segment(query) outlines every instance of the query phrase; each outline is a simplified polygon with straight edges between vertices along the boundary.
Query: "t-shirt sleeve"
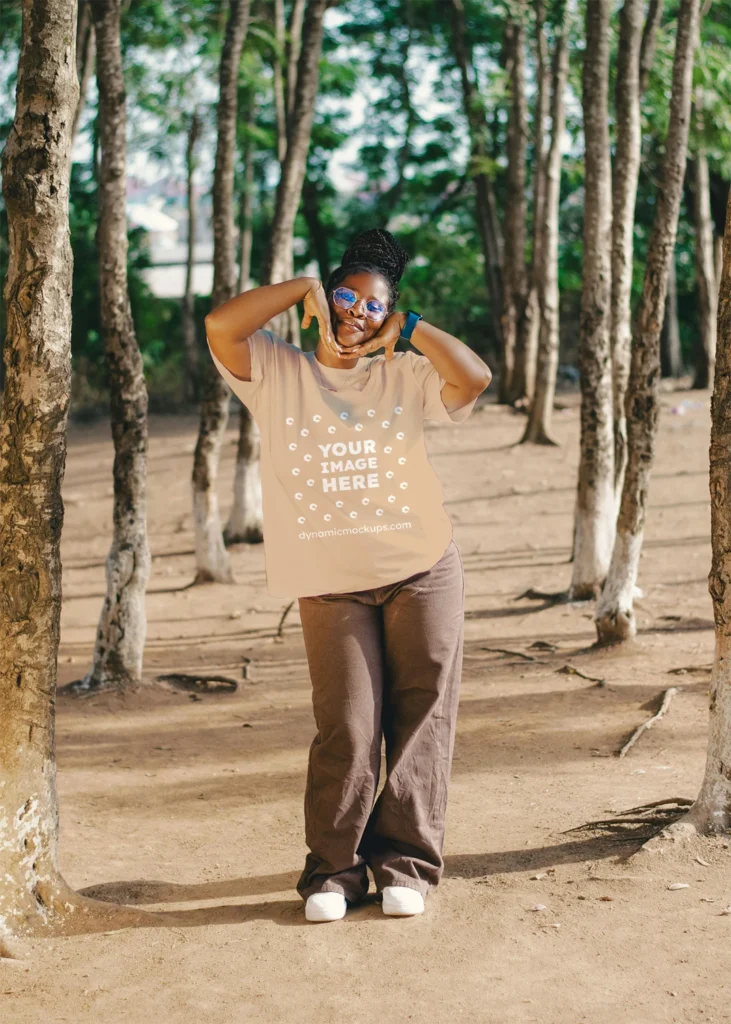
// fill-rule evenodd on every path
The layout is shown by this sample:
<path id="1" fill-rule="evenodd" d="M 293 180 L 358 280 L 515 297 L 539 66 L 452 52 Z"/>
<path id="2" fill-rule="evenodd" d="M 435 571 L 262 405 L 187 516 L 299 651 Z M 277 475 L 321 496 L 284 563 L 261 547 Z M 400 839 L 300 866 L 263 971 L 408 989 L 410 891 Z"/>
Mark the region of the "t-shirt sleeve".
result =
<path id="1" fill-rule="evenodd" d="M 251 380 L 242 380 L 229 371 L 214 353 L 207 338 L 209 350 L 214 363 L 219 372 L 236 396 L 255 414 L 273 380 L 275 363 L 274 354 L 274 346 L 279 343 L 286 344 L 270 331 L 262 328 L 256 331 L 245 340 L 249 343 L 251 367 Z"/>
<path id="2" fill-rule="evenodd" d="M 426 356 L 408 351 L 415 377 L 424 394 L 424 419 L 437 422 L 457 424 L 464 422 L 469 416 L 475 406 L 476 398 L 454 412 L 450 412 L 446 407 L 442 398 L 441 390 L 447 380 L 438 373 L 436 368 Z"/>

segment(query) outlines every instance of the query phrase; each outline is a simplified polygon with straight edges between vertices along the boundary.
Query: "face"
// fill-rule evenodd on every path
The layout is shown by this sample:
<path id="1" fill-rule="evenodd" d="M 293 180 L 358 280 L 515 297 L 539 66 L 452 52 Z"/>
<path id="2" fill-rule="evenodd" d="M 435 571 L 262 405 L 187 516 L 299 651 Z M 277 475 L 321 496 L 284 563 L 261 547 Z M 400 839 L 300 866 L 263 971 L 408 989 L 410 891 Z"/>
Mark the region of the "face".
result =
<path id="1" fill-rule="evenodd" d="M 347 275 L 338 286 L 352 289 L 356 295 L 356 303 L 346 310 L 334 303 L 330 294 L 329 301 L 333 331 L 338 342 L 345 348 L 367 341 L 376 334 L 389 314 L 388 310 L 390 298 L 388 284 L 380 275 L 364 272 Z M 387 310 L 379 320 L 372 320 L 365 314 L 366 303 L 373 299 L 378 300 Z"/>

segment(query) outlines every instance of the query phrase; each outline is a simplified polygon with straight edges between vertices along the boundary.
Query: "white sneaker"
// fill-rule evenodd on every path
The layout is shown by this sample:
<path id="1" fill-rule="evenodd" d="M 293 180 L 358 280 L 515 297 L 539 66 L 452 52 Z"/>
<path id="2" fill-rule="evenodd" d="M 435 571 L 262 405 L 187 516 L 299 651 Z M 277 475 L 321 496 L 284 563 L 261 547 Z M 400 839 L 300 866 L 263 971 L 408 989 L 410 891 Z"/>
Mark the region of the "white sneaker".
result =
<path id="1" fill-rule="evenodd" d="M 386 886 L 383 890 L 383 898 L 382 909 L 384 914 L 395 916 L 410 916 L 425 912 L 424 898 L 420 892 L 412 888 L 404 886 Z"/>
<path id="2" fill-rule="evenodd" d="M 337 892 L 326 891 L 313 894 L 306 900 L 305 915 L 307 920 L 319 922 L 332 921 L 344 918 L 346 911 L 346 901 L 344 896 Z"/>

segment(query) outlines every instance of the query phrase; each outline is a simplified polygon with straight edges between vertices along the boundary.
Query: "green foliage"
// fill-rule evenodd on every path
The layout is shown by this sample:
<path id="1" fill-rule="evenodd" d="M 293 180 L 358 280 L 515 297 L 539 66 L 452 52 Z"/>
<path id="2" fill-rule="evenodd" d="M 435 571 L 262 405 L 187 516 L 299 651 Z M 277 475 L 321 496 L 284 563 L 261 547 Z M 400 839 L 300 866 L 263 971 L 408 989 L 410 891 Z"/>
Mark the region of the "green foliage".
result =
<path id="1" fill-rule="evenodd" d="M 357 231 L 380 224 L 391 228 L 413 256 L 401 283 L 401 307 L 410 305 L 486 354 L 493 352 L 483 259 L 475 219 L 474 173 L 489 174 L 500 213 L 504 207 L 509 76 L 506 65 L 505 28 L 509 18 L 522 20 L 526 31 L 529 191 L 536 162 L 533 144 L 536 93 L 534 5 L 515 0 L 463 0 L 476 92 L 475 101 L 485 124 L 486 155 L 471 160 L 460 75 L 452 44 L 452 4 L 430 0 L 340 0 L 327 13 L 317 98 L 306 168 L 307 211 L 302 203 L 295 222 L 295 274 L 303 274 L 324 249 L 332 269 Z M 197 176 L 211 188 L 219 59 L 228 5 L 220 0 L 134 0 L 123 8 L 122 37 L 128 108 L 129 163 L 139 159 L 184 183 L 187 133 L 194 110 L 201 118 Z M 240 203 L 244 189 L 244 144 L 248 142 L 253 169 L 252 269 L 255 280 L 266 248 L 279 172 L 271 65 L 276 53 L 272 0 L 255 0 L 239 72 L 240 91 L 235 194 Z M 559 278 L 564 339 L 571 337 L 577 324 L 582 268 L 583 194 L 583 132 L 581 102 L 585 0 L 545 0 L 546 32 L 550 55 L 567 2 L 570 10 L 565 152 L 561 183 Z M 80 157 L 72 170 L 70 214 L 74 264 L 72 355 L 75 375 L 84 379 L 88 394 L 102 394 L 106 374 L 99 316 L 96 189 L 88 153 L 95 129 L 96 92 L 92 84 L 82 129 Z M 694 103 L 690 147 L 705 149 L 718 194 L 731 174 L 731 0 L 714 0 L 701 26 L 701 42 L 694 68 Z M 142 274 L 149 261 L 143 231 L 130 231 L 129 264 L 130 300 L 152 399 L 169 407 L 182 392 L 180 302 L 155 297 Z M 643 153 L 636 212 L 633 302 L 639 297 L 666 130 L 678 0 L 666 0 L 648 87 L 642 103 Z M 21 0 L 0 0 L 0 146 L 12 123 L 20 25 Z M 681 213 L 676 250 L 681 337 L 688 350 L 696 326 L 693 234 L 687 196 Z M 356 190 L 340 194 L 332 181 L 332 165 L 358 132 L 358 146 L 344 170 L 352 175 Z M 6 272 L 7 230 L 0 201 L 0 276 Z M 210 297 L 198 296 L 195 305 L 201 335 Z M 613 6 L 611 46 L 616 58 L 619 4 Z M 610 89 L 610 132 L 614 135 L 614 69 Z M 302 344 L 312 344 L 317 330 L 310 327 Z"/>

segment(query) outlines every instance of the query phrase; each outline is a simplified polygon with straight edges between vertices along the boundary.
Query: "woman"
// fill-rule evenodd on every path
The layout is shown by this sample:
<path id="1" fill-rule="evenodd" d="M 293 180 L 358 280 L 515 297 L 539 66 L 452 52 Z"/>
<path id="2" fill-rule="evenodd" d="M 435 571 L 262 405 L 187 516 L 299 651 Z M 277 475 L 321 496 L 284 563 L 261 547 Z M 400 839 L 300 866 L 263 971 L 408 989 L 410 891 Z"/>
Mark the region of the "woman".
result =
<path id="1" fill-rule="evenodd" d="M 453 750 L 463 646 L 464 576 L 441 486 L 426 456 L 423 421 L 463 423 L 492 377 L 488 366 L 462 342 L 411 312 L 395 311 L 399 281 L 409 257 L 390 232 L 374 228 L 355 239 L 324 288 L 318 279 L 302 278 L 252 289 L 219 306 L 206 317 L 207 339 L 214 363 L 235 394 L 248 406 L 260 429 L 265 561 L 269 594 L 298 599 L 318 730 L 310 748 L 304 807 L 308 854 L 297 887 L 309 921 L 335 921 L 368 892 L 370 866 L 385 914 L 407 916 L 424 911 L 424 897 L 440 880 L 448 782 Z M 303 329 L 317 318 L 320 339 L 314 352 L 303 352 L 262 327 L 267 321 L 303 299 Z M 386 747 L 387 779 L 376 803 L 383 735 Z M 401 336 L 422 353 L 393 350 Z"/>

